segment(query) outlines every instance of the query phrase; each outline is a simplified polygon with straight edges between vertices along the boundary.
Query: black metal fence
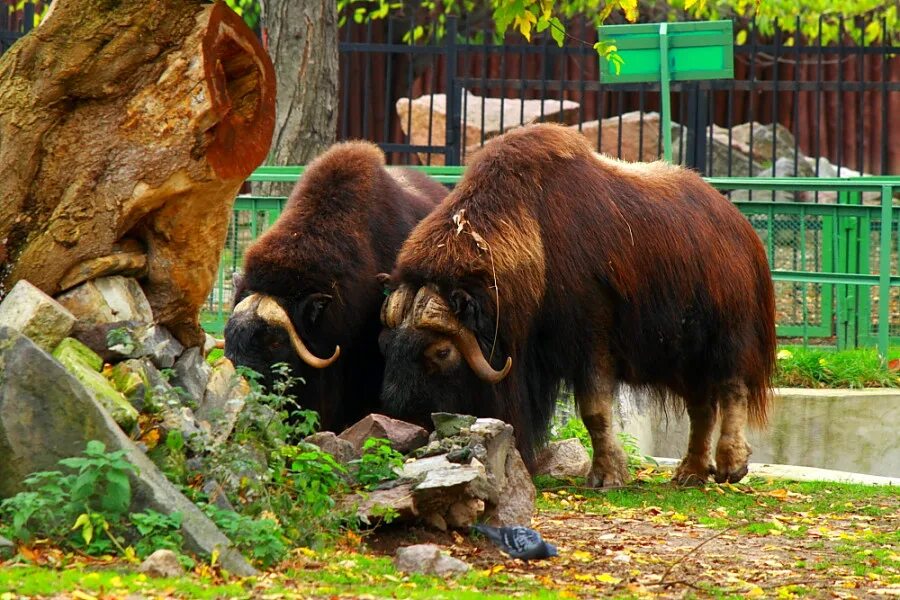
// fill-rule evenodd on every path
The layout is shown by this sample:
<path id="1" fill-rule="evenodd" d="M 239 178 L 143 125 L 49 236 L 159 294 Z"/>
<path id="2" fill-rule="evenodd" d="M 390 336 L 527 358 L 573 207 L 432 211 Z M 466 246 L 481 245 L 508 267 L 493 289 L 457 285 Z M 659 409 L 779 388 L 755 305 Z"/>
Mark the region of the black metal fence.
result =
<path id="1" fill-rule="evenodd" d="M 569 24 L 573 35 L 561 49 L 546 35 L 527 43 L 512 35 L 502 44 L 485 43 L 493 33 L 448 18 L 446 35 L 437 43 L 409 45 L 401 38 L 420 24 L 410 19 L 348 25 L 342 33 L 340 138 L 362 137 L 379 143 L 399 163 L 462 164 L 469 152 L 500 131 L 534 120 L 558 120 L 581 128 L 600 151 L 627 159 L 655 159 L 661 152 L 661 125 L 653 113 L 660 106 L 658 84 L 607 84 L 599 81 L 598 57 L 592 47 L 597 35 L 591 27 Z M 747 43 L 735 47 L 735 79 L 673 84 L 674 158 L 708 175 L 794 175 L 839 176 L 862 172 L 870 174 L 900 174 L 900 122 L 900 63 L 894 32 L 887 31 L 883 42 L 868 46 L 863 35 L 868 22 L 840 23 L 846 33 L 836 45 L 826 45 L 777 30 L 772 38 L 762 40 L 751 28 Z"/>
<path id="2" fill-rule="evenodd" d="M 653 160 L 661 154 L 661 123 L 656 115 L 660 102 L 657 84 L 606 84 L 600 80 L 594 27 L 577 22 L 566 25 L 570 35 L 561 49 L 546 35 L 536 35 L 531 44 L 512 34 L 501 44 L 491 43 L 493 32 L 466 20 L 447 19 L 447 32 L 438 42 L 408 44 L 403 37 L 423 24 L 409 18 L 354 24 L 351 19 L 341 32 L 339 138 L 365 138 L 381 144 L 394 164 L 464 164 L 468 154 L 492 136 L 528 121 L 545 120 L 562 121 L 582 130 L 600 151 L 629 160 Z M 752 26 L 746 44 L 735 46 L 735 79 L 673 84 L 674 159 L 709 175 L 805 175 L 900 174 L 900 62 L 895 33 L 881 20 L 884 41 L 874 44 L 865 43 L 866 20 L 840 24 L 846 35 L 830 46 L 777 30 L 772 38 L 759 38 Z M 9 4 L 0 4 L 0 52 L 33 25 L 35 5 L 27 2 L 18 12 Z"/>

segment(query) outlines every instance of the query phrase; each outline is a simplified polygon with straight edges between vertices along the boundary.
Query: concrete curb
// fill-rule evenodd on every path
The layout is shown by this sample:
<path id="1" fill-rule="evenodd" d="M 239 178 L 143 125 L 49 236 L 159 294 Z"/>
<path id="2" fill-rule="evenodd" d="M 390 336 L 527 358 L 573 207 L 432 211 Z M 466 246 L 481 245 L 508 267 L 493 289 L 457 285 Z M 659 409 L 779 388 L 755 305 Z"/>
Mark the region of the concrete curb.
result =
<path id="1" fill-rule="evenodd" d="M 797 481 L 816 481 L 873 485 L 900 486 L 900 478 L 880 476 L 794 465 L 789 465 L 762 463 L 749 463 L 749 475 Z M 681 460 L 672 458 L 654 457 L 661 467 L 674 469 Z"/>

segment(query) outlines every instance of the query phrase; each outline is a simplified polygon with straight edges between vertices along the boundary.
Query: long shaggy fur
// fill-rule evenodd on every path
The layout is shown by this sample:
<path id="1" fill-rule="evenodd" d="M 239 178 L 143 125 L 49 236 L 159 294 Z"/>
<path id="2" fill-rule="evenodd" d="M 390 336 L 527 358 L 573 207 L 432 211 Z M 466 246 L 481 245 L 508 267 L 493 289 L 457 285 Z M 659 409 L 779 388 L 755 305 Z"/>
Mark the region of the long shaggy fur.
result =
<path id="1" fill-rule="evenodd" d="M 383 288 L 376 275 L 391 271 L 397 253 L 412 227 L 448 193 L 445 187 L 424 175 L 411 170 L 386 168 L 383 152 L 373 144 L 357 141 L 336 144 L 311 163 L 300 178 L 277 222 L 248 249 L 245 258 L 243 279 L 235 293 L 235 304 L 252 292 L 272 296 L 284 307 L 307 346 L 319 356 L 329 357 L 338 343 L 343 353 L 334 365 L 324 369 L 312 369 L 300 361 L 273 332 L 257 319 L 229 324 L 226 334 L 226 349 L 236 362 L 266 372 L 275 359 L 289 357 L 295 373 L 307 381 L 293 390 L 302 406 L 319 411 L 323 429 L 345 426 L 377 408 L 383 365 L 377 342 Z M 301 307 L 305 298 L 314 293 L 329 294 L 333 298 L 314 327 L 302 321 Z"/>
<path id="2" fill-rule="evenodd" d="M 543 442 L 560 385 L 584 386 L 599 368 L 596 356 L 612 357 L 611 378 L 668 397 L 678 395 L 687 402 L 710 402 L 711 392 L 735 377 L 743 380 L 749 388 L 749 414 L 756 424 L 765 422 L 775 353 L 774 295 L 764 248 L 749 223 L 732 204 L 691 171 L 664 163 L 630 164 L 596 155 L 581 134 L 552 124 L 519 128 L 488 143 L 476 156 L 459 185 L 412 233 L 399 254 L 393 280 L 398 284 L 436 284 L 449 303 L 454 289 L 463 289 L 477 299 L 482 312 L 477 322 L 466 322 L 477 334 L 483 350 L 497 369 L 509 354 L 513 359 L 513 373 L 499 384 L 469 391 L 477 399 L 479 414 L 500 417 L 514 424 L 524 454 Z"/>

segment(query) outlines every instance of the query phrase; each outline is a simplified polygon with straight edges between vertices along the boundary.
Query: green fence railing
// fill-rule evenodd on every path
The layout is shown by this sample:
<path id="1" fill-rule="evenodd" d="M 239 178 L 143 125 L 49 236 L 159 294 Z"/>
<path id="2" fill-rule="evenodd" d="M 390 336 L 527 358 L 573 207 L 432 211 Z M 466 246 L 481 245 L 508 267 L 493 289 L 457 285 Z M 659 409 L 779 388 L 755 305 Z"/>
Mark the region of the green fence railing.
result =
<path id="1" fill-rule="evenodd" d="M 716 188 L 728 194 L 753 225 L 766 246 L 776 290 L 777 332 L 782 339 L 844 347 L 877 346 L 885 357 L 890 344 L 900 345 L 900 207 L 892 198 L 900 189 L 900 177 L 816 178 L 731 178 L 706 178 Z M 230 311 L 232 290 L 231 274 L 240 268 L 245 248 L 279 217 L 286 198 L 251 196 L 237 197 L 216 286 L 202 315 L 202 323 L 209 332 L 220 334 Z M 303 166 L 265 167 L 257 169 L 248 180 L 293 183 L 302 175 Z M 416 167 L 443 183 L 451 186 L 461 178 L 464 166 Z"/>

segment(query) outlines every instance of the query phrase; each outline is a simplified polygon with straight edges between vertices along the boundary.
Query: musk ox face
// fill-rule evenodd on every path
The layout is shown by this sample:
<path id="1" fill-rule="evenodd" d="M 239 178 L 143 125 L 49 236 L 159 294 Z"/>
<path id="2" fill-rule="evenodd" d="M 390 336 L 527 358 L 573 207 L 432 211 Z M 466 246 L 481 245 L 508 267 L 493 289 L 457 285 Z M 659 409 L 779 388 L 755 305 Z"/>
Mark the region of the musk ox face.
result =
<path id="1" fill-rule="evenodd" d="M 495 369 L 488 360 L 494 328 L 490 313 L 468 292 L 458 288 L 448 294 L 450 301 L 445 300 L 434 285 L 425 285 L 416 290 L 404 284 L 386 299 L 382 308 L 382 322 L 384 329 L 379 338 L 380 349 L 386 361 L 381 399 L 387 413 L 422 424 L 429 424 L 431 412 L 452 412 L 466 414 L 478 414 L 482 403 L 491 392 L 491 387 L 505 378 L 511 369 L 512 361 L 509 357 L 501 369 Z"/>
<path id="2" fill-rule="evenodd" d="M 272 365 L 283 362 L 289 365 L 293 376 L 302 378 L 307 385 L 318 379 L 318 372 L 331 366 L 340 356 L 340 346 L 336 346 L 323 332 L 332 296 L 324 293 L 311 293 L 296 299 L 277 298 L 259 293 L 239 292 L 233 313 L 226 326 L 225 333 L 225 355 L 235 364 L 250 368 L 262 375 L 262 384 L 271 391 L 274 380 Z M 298 384 L 288 391 L 297 398 L 305 398 L 303 384 Z M 324 350 L 326 346 L 332 348 L 331 354 Z"/>

